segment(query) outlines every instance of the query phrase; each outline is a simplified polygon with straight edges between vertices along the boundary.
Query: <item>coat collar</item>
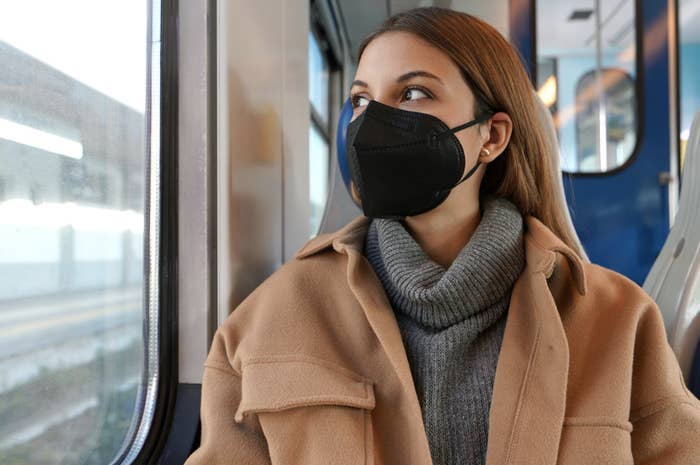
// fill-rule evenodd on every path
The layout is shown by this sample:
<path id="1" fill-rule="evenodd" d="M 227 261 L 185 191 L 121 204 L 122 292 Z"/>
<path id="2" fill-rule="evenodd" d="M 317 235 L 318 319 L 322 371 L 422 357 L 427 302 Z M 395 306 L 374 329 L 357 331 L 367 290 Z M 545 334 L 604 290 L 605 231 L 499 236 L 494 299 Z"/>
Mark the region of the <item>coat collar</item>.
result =
<path id="1" fill-rule="evenodd" d="M 585 295 L 587 286 L 581 258 L 538 219 L 532 216 L 525 216 L 526 223 L 525 242 L 527 259 L 535 269 L 544 271 L 547 278 L 551 277 L 556 265 L 556 252 L 561 253 L 568 262 L 579 293 Z M 303 259 L 325 250 L 332 246 L 337 253 L 343 253 L 343 249 L 349 248 L 362 253 L 365 238 L 369 224 L 371 220 L 363 215 L 359 215 L 337 231 L 319 235 L 311 239 L 295 253 L 294 259 Z"/>
<path id="2" fill-rule="evenodd" d="M 568 342 L 552 287 L 566 290 L 568 279 L 561 278 L 569 273 L 555 273 L 555 268 L 567 260 L 579 294 L 586 294 L 586 283 L 582 261 L 542 223 L 530 215 L 526 219 L 525 245 L 526 267 L 513 286 L 504 335 L 495 374 L 489 418 L 488 446 L 485 465 L 513 465 L 520 463 L 556 464 L 566 410 L 569 363 Z M 318 236 L 310 241 L 295 254 L 296 259 L 303 259 L 332 246 L 335 252 L 347 255 L 347 277 L 349 285 L 393 367 L 395 373 L 410 404 L 409 409 L 417 424 L 423 424 L 422 414 L 401 334 L 386 294 L 368 261 L 361 255 L 370 218 L 359 216 L 338 231 Z M 422 430 L 420 440 L 415 444 L 418 463 L 432 463 L 427 437 Z"/>

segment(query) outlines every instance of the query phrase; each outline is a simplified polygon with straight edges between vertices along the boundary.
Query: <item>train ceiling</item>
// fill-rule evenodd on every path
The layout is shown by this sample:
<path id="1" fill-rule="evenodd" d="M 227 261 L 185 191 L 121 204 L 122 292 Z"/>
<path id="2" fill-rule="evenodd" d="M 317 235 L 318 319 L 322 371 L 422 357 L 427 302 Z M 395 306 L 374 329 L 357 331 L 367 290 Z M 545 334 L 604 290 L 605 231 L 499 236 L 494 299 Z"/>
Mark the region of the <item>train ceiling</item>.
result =
<path id="1" fill-rule="evenodd" d="M 371 0 L 339 0 L 340 9 L 343 17 L 345 29 L 352 48 L 351 53 L 352 57 L 356 59 L 358 47 L 363 38 L 377 28 L 384 19 L 396 13 L 417 7 L 426 6 L 436 6 L 450 8 L 471 13 L 487 20 L 503 33 L 507 32 L 507 0 L 500 0 L 487 2 L 476 0 L 387 0 L 383 1 Z"/>
<path id="2" fill-rule="evenodd" d="M 507 32 L 507 0 L 499 0 L 487 2 L 472 0 L 338 0 L 346 32 L 352 47 L 352 57 L 356 58 L 357 48 L 364 37 L 377 28 L 382 21 L 392 14 L 419 6 L 435 6 L 448 7 L 471 13 L 486 19 L 503 32 Z M 547 18 L 547 24 L 538 26 L 538 43 L 542 54 L 561 52 L 564 49 L 591 49 L 595 47 L 595 17 L 594 13 L 595 2 L 591 0 L 538 0 L 537 4 L 540 11 L 540 22 L 543 17 Z M 601 0 L 603 48 L 617 48 L 624 49 L 634 43 L 634 20 L 631 14 L 636 0 L 623 0 L 615 1 Z M 692 26 L 700 23 L 700 0 L 679 0 L 680 8 L 681 42 L 700 42 L 700 28 Z M 583 19 L 572 19 L 577 11 Z M 587 15 L 580 13 L 587 11 L 592 14 Z"/>

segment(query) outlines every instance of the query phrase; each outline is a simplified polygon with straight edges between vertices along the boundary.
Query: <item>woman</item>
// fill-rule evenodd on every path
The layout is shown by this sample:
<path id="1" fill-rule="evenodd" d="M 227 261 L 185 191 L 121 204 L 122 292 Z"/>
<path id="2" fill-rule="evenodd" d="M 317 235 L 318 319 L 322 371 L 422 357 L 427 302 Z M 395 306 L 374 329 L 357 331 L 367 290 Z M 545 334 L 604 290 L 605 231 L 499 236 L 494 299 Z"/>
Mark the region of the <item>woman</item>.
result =
<path id="1" fill-rule="evenodd" d="M 202 398 L 202 442 L 186 465 L 211 464 L 561 464 L 700 464 L 700 402 L 688 391 L 666 338 L 660 310 L 636 284 L 614 272 L 587 262 L 555 201 L 556 190 L 542 129 L 537 121 L 531 85 L 515 51 L 493 28 L 472 16 L 440 8 L 423 8 L 396 15 L 362 43 L 356 77 L 351 90 L 354 114 L 347 133 L 353 196 L 366 213 L 336 232 L 315 237 L 250 295 L 217 330 L 206 364 Z"/>

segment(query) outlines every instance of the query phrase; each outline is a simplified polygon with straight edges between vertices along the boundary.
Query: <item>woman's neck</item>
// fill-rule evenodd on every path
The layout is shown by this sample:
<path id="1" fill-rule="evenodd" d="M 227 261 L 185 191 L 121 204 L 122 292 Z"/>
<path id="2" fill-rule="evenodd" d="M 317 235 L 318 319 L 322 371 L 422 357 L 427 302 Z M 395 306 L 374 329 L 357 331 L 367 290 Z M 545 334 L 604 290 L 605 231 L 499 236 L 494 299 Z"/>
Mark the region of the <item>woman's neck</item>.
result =
<path id="1" fill-rule="evenodd" d="M 464 247 L 469 241 L 481 220 L 481 211 L 477 202 L 472 209 L 465 211 L 464 215 L 457 217 L 448 215 L 443 211 L 436 209 L 414 217 L 406 217 L 404 221 L 407 230 L 431 260 L 448 269 Z"/>

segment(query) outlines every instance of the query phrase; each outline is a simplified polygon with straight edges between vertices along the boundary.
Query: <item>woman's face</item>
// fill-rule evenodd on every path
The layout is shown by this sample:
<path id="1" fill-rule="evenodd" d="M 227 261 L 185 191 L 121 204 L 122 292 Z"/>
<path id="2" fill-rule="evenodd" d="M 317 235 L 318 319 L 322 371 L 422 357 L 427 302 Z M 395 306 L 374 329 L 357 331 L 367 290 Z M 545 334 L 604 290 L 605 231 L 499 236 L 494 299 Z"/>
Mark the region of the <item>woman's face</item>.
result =
<path id="1" fill-rule="evenodd" d="M 361 114 L 371 99 L 387 105 L 404 110 L 428 113 L 440 119 L 451 128 L 475 119 L 475 97 L 460 73 L 459 69 L 445 53 L 417 36 L 408 32 L 392 31 L 380 35 L 369 43 L 362 54 L 350 92 L 353 108 L 353 120 Z M 478 158 L 482 163 L 488 163 L 497 157 L 505 148 L 510 137 L 510 120 L 505 113 L 496 113 L 490 120 L 455 133 L 461 144 L 466 158 L 464 174 L 473 167 Z M 447 212 L 460 216 L 465 211 L 465 204 L 478 205 L 478 193 L 484 171 L 481 167 L 466 181 L 455 187 L 445 201 L 434 209 L 421 215 L 433 215 L 437 212 Z M 485 147 L 489 154 L 482 151 Z"/>
<path id="2" fill-rule="evenodd" d="M 362 54 L 350 92 L 353 106 L 353 119 L 360 115 L 371 99 L 387 105 L 404 110 L 428 113 L 438 118 L 451 128 L 474 119 L 475 97 L 460 73 L 459 69 L 445 53 L 409 32 L 393 31 L 380 35 L 369 43 Z M 490 140 L 490 121 L 454 133 L 463 147 L 466 159 L 464 174 L 474 166 L 481 151 Z M 478 194 L 478 187 L 483 176 L 483 169 L 479 169 L 473 176 L 452 190 L 446 201 L 435 209 L 455 203 L 451 197 L 464 197 L 466 190 Z"/>
<path id="3" fill-rule="evenodd" d="M 475 118 L 474 111 L 475 97 L 462 77 L 458 68 L 447 55 L 418 37 L 406 32 L 389 32 L 381 35 L 372 41 L 365 49 L 360 60 L 351 89 L 351 99 L 354 107 L 353 120 L 361 113 L 370 100 L 375 100 L 387 105 L 406 110 L 427 113 L 442 119 L 450 128 Z M 475 136 L 478 131 L 460 131 L 456 135 L 463 138 L 465 132 Z"/>

